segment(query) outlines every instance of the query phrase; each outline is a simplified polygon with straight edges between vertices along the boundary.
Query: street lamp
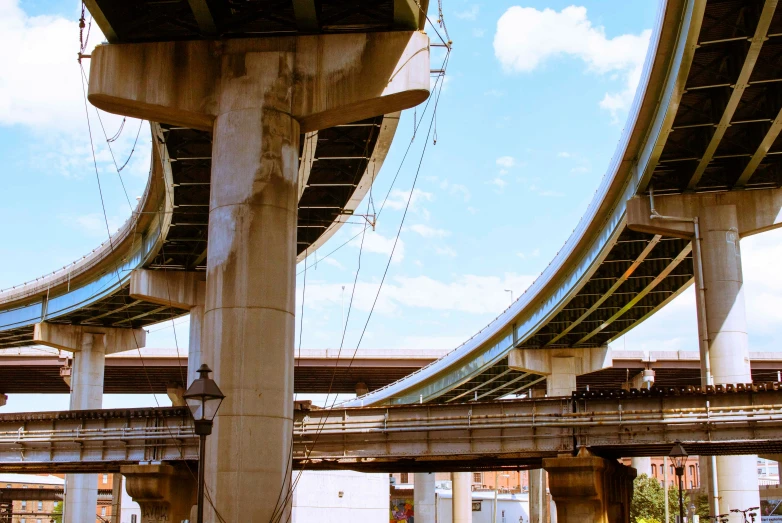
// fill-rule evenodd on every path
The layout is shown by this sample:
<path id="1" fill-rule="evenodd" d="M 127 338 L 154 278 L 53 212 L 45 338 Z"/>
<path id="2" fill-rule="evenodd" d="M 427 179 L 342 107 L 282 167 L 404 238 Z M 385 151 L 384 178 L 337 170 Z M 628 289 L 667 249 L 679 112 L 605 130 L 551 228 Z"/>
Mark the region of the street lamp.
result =
<path id="1" fill-rule="evenodd" d="M 195 432 L 200 437 L 199 450 L 198 486 L 197 503 L 197 523 L 203 523 L 203 516 L 205 453 L 206 437 L 212 432 L 213 420 L 225 396 L 214 381 L 209 376 L 211 370 L 206 364 L 202 364 L 198 370 L 199 378 L 195 379 L 183 396 L 193 416 Z"/>
<path id="2" fill-rule="evenodd" d="M 679 440 L 676 440 L 673 447 L 669 453 L 669 457 L 672 461 L 674 465 L 676 474 L 678 478 L 679 488 L 679 507 L 680 523 L 684 523 L 683 487 L 683 477 L 685 464 L 688 454 L 681 444 Z"/>

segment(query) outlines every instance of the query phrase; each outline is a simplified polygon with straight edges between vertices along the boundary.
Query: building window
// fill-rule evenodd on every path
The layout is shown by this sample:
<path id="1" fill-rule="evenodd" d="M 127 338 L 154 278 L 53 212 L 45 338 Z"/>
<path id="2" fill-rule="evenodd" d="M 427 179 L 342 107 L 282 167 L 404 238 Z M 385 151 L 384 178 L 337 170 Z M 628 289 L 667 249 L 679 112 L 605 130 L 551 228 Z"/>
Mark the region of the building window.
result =
<path id="1" fill-rule="evenodd" d="M 21 508 L 24 510 L 28 509 L 27 508 L 27 501 L 21 501 Z"/>
<path id="2" fill-rule="evenodd" d="M 689 473 L 691 477 L 694 477 L 695 475 L 695 469 L 694 465 L 690 465 L 689 468 Z"/>
<path id="3" fill-rule="evenodd" d="M 131 514 L 131 516 L 130 523 L 137 523 L 137 515 L 135 514 Z"/>
<path id="4" fill-rule="evenodd" d="M 101 507 L 101 516 L 106 516 L 106 507 L 104 506 L 105 507 Z"/>
<path id="5" fill-rule="evenodd" d="M 108 482 L 108 474 L 103 474 L 102 477 L 102 482 L 103 484 L 107 484 Z"/>
<path id="6" fill-rule="evenodd" d="M 43 509 L 43 501 L 38 501 L 37 504 L 37 509 L 38 511 L 42 511 Z"/>
<path id="7" fill-rule="evenodd" d="M 674 465 L 669 465 L 669 470 L 671 475 L 675 475 Z"/>
<path id="8" fill-rule="evenodd" d="M 652 476 L 656 476 L 657 474 L 657 466 L 654 464 L 651 465 L 651 470 Z"/>
<path id="9" fill-rule="evenodd" d="M 473 473 L 473 483 L 482 484 L 482 473 L 478 472 L 477 473 Z"/>
<path id="10" fill-rule="evenodd" d="M 409 481 L 409 474 L 407 473 L 401 473 L 401 483 L 403 484 L 407 484 Z"/>

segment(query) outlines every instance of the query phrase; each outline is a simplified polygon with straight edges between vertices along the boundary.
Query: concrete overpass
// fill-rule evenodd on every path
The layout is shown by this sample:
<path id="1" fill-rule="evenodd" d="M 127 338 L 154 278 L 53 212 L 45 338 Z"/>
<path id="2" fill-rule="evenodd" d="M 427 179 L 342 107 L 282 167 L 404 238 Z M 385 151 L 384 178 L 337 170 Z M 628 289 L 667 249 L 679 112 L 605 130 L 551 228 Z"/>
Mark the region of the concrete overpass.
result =
<path id="1" fill-rule="evenodd" d="M 445 351 L 433 350 L 386 350 L 364 349 L 358 351 L 352 362 L 336 349 L 303 349 L 297 352 L 294 365 L 294 383 L 296 393 L 353 393 L 365 386 L 370 390 L 374 390 L 415 371 L 443 355 Z M 127 394 L 167 393 L 171 387 L 181 387 L 188 374 L 187 348 L 181 350 L 178 358 L 175 349 L 144 349 L 108 355 L 105 360 L 104 393 Z M 72 354 L 45 347 L 21 348 L 0 350 L 0 394 L 23 394 L 69 393 L 70 389 L 62 374 L 69 378 L 72 371 Z"/>
<path id="2" fill-rule="evenodd" d="M 293 334 L 295 265 L 349 220 L 380 169 L 396 128 L 399 112 L 426 100 L 430 90 L 429 39 L 423 31 L 427 3 L 408 0 L 361 5 L 345 0 L 269 2 L 265 0 L 237 3 L 224 0 L 181 2 L 94 0 L 85 3 L 109 42 L 92 51 L 88 99 L 103 110 L 151 121 L 153 150 L 149 183 L 133 216 L 117 233 L 84 258 L 45 277 L 0 293 L 0 348 L 40 343 L 75 353 L 71 383 L 71 408 L 100 408 L 105 355 L 144 347 L 144 326 L 191 312 L 190 360 L 210 363 L 229 399 L 221 410 L 213 440 L 232 450 L 230 455 L 210 449 L 212 496 L 226 520 L 268 521 L 279 507 L 284 520 L 290 502 L 278 507 L 274 492 L 285 492 L 290 480 L 289 435 L 293 417 L 287 400 L 294 392 Z M 82 521 L 94 506 L 94 478 L 67 477 L 66 522 Z M 234 440 L 249 432 L 264 436 L 253 449 Z M 231 487 L 240 472 L 247 488 Z M 243 393 L 266 401 L 241 402 Z M 248 455 L 235 461 L 234 452 L 243 447 Z M 229 428 L 235 419 L 243 430 Z M 268 499 L 259 499 L 258 488 Z"/>
<path id="3" fill-rule="evenodd" d="M 591 368 L 593 352 L 649 317 L 695 281 L 697 291 L 702 384 L 751 381 L 739 244 L 742 237 L 778 226 L 782 218 L 781 145 L 782 20 L 776 0 L 670 0 L 663 2 L 634 105 L 611 165 L 582 221 L 541 277 L 505 312 L 465 344 L 408 377 L 357 399 L 352 406 L 469 401 L 480 387 L 483 401 L 532 387 L 543 373 L 550 393 L 576 389 L 576 376 Z M 89 5 L 112 44 L 99 48 L 94 57 L 89 99 L 108 110 L 170 122 L 156 129 L 157 172 L 143 201 L 145 213 L 110 244 L 79 265 L 72 283 L 71 270 L 1 296 L 0 322 L 6 347 L 38 341 L 89 352 L 94 336 L 139 342 L 137 336 L 106 330 L 141 326 L 191 309 L 194 318 L 191 354 L 218 367 L 220 385 L 238 388 L 228 396 L 238 398 L 256 386 L 233 364 L 235 340 L 260 337 L 257 325 L 234 316 L 231 308 L 289 311 L 291 285 L 274 286 L 289 279 L 294 258 L 304 251 L 291 247 L 290 264 L 253 260 L 248 245 L 269 253 L 286 251 L 279 237 L 251 228 L 235 236 L 230 228 L 238 223 L 216 211 L 225 202 L 241 213 L 254 207 L 215 180 L 229 181 L 230 140 L 208 142 L 202 133 L 230 136 L 238 127 L 221 127 L 221 102 L 230 107 L 242 97 L 236 92 L 220 92 L 192 70 L 174 71 L 192 58 L 205 65 L 205 74 L 243 75 L 248 67 L 218 67 L 202 39 L 216 34 L 232 57 L 269 50 L 230 39 L 249 26 L 262 33 L 284 18 L 278 10 L 226 10 L 196 2 L 124 10 L 110 0 Z M 200 163 L 212 158 L 208 223 L 187 215 L 173 227 L 209 229 L 210 251 L 204 250 L 205 234 L 196 237 L 199 248 L 172 249 L 169 257 L 161 246 L 170 233 L 177 187 L 205 187 L 205 177 L 184 164 L 174 185 L 175 169 L 165 157 Z M 325 207 L 332 193 L 310 206 L 301 204 L 308 160 L 301 147 L 310 132 L 378 117 L 389 109 L 336 123 L 329 120 L 338 113 L 303 95 L 288 106 L 301 134 L 273 125 L 274 131 L 293 137 L 303 167 L 288 176 L 296 185 L 299 230 L 317 223 L 300 221 L 311 209 Z M 753 458 L 720 458 L 722 497 L 732 506 L 756 505 L 757 491 L 740 483 L 743 476 L 754 473 Z M 408 85 L 389 95 L 380 81 L 369 89 L 377 96 L 365 104 L 350 97 L 355 91 L 347 88 L 344 102 L 352 116 L 381 101 L 399 103 L 395 111 L 419 102 L 420 86 Z M 346 26 L 323 24 L 325 12 L 316 10 L 314 27 L 310 2 L 293 2 L 294 33 L 351 30 L 356 21 L 341 9 Z M 289 348 L 264 355 L 263 365 L 292 369 L 292 344 L 284 330 L 274 330 L 290 318 L 264 329 L 263 336 Z M 404 18 L 408 30 L 421 25 L 403 14 L 417 12 L 411 3 L 395 2 L 386 13 L 386 26 L 359 25 L 359 30 L 396 28 Z M 419 56 L 420 47 L 405 51 L 395 38 L 373 33 L 364 40 L 399 50 L 394 56 Z M 300 48 L 304 55 L 315 37 L 328 48 L 326 36 L 300 37 L 283 52 Z M 259 369 L 262 359 L 241 342 L 238 350 Z M 195 104 L 181 89 L 188 89 L 218 103 Z M 265 392 L 275 397 L 293 386 L 282 380 Z M 169 64 L 159 69 L 177 78 L 161 79 L 144 64 Z M 186 45 L 144 43 L 181 39 L 196 38 Z M 185 144 L 182 156 L 158 144 Z M 285 417 L 277 411 L 267 419 L 276 428 Z M 198 270 L 207 258 L 206 290 Z M 109 308 L 97 310 L 88 307 L 106 298 Z M 302 240 L 305 249 L 316 246 L 319 237 Z M 245 137 L 263 138 L 251 124 Z M 224 237 L 234 243 L 215 247 L 214 239 Z M 294 57 L 291 67 L 302 72 L 307 68 Z M 384 69 L 368 80 L 390 77 Z M 257 296 L 275 296 L 273 306 Z M 305 82 L 297 94 L 315 89 Z M 213 465 L 225 458 L 215 452 Z M 260 68 L 263 75 L 279 68 Z M 80 287 L 71 295 L 70 283 Z M 240 496 L 239 506 L 251 499 Z"/>

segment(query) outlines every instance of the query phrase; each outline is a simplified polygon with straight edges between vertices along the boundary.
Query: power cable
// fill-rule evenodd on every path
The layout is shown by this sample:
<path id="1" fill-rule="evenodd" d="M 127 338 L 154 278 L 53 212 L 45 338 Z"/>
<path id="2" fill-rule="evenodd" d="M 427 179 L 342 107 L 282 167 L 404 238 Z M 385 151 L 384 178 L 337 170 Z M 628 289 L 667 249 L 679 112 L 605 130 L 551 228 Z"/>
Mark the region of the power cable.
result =
<path id="1" fill-rule="evenodd" d="M 408 199 L 402 219 L 400 223 L 388 262 L 385 269 L 384 274 L 374 300 L 373 304 L 359 340 L 347 368 L 349 370 L 353 363 L 361 342 L 363 338 L 375 307 L 384 281 L 391 263 L 395 249 L 399 239 L 404 222 L 406 216 L 411 202 L 415 187 L 422 165 L 424 155 L 428 144 L 428 140 L 431 134 L 435 119 L 436 112 L 442 90 L 442 86 L 444 82 L 440 82 L 440 79 L 444 77 L 444 72 L 447 68 L 450 51 L 445 56 L 442 70 L 443 74 L 439 75 L 434 86 L 437 90 L 439 83 L 439 89 L 437 93 L 429 128 L 414 179 L 412 188 L 408 196 Z M 325 420 L 316 428 L 314 440 L 304 461 L 306 461 L 314 450 L 320 435 L 325 425 Z M 325 404 L 328 404 L 328 400 L 333 387 L 333 383 L 342 348 L 342 343 L 335 364 L 335 369 L 332 375 L 332 379 L 326 397 Z M 305 465 L 290 489 L 292 495 L 306 466 Z M 355 280 L 354 285 L 348 311 L 348 321 L 356 286 Z M 347 327 L 347 321 L 346 321 L 341 342 L 344 343 L 344 337 Z M 329 408 L 333 408 L 336 403 L 337 396 L 335 395 L 334 400 Z M 432 97 L 431 96 L 427 102 L 426 108 L 428 104 Z M 356 276 L 356 281 L 358 276 L 358 270 Z M 422 120 L 425 113 L 422 114 Z M 279 518 L 273 522 L 279 521 Z M 362 247 L 363 245 L 363 237 L 362 239 Z M 381 206 L 380 212 L 383 207 Z M 407 150 L 405 156 L 407 155 Z"/>

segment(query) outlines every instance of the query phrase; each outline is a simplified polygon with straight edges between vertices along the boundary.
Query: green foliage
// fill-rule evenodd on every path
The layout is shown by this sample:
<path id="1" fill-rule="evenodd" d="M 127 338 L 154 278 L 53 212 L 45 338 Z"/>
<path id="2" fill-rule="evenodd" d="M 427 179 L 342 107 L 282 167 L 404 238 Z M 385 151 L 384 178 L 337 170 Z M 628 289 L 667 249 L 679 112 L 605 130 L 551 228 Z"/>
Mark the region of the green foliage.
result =
<path id="1" fill-rule="evenodd" d="M 696 510 L 695 513 L 700 516 L 703 521 L 710 515 L 709 498 L 707 494 L 699 494 L 695 499 Z"/>
<path id="2" fill-rule="evenodd" d="M 53 514 L 51 519 L 56 523 L 62 523 L 63 519 L 63 502 L 56 502 L 53 508 L 52 514 Z"/>
<path id="3" fill-rule="evenodd" d="M 661 523 L 664 519 L 664 490 L 657 480 L 643 474 L 634 479 L 634 493 L 630 511 L 631 521 L 635 523 Z M 668 501 L 670 521 L 673 521 L 679 510 L 678 497 L 678 489 L 669 486 L 668 495 Z M 684 501 L 685 510 L 689 503 L 689 497 L 685 494 Z"/>

